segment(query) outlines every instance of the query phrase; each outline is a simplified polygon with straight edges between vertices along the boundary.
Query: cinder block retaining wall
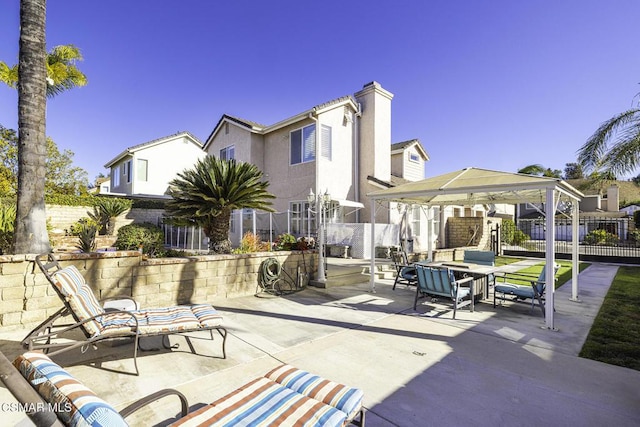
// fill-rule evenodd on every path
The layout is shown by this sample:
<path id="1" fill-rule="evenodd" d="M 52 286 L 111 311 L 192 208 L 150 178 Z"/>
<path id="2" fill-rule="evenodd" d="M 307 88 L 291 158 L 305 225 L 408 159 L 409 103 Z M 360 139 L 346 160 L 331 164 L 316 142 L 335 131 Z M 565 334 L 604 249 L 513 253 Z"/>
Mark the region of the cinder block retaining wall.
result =
<path id="1" fill-rule="evenodd" d="M 144 260 L 139 252 L 121 251 L 115 252 L 84 254 L 56 254 L 63 266 L 73 264 L 80 270 L 99 299 L 120 295 L 129 296 L 139 302 L 141 308 L 150 307 L 160 307 L 178 304 L 209 302 L 214 305 L 227 298 L 255 294 L 261 262 L 270 257 L 275 257 L 294 280 L 299 265 L 303 272 L 305 263 L 308 274 L 313 274 L 317 265 L 317 251 L 273 252 L 236 255 L 211 255 L 183 258 L 162 258 Z M 60 300 L 34 261 L 34 255 L 16 255 L 12 256 L 0 256 L 0 328 L 15 329 L 23 327 L 33 327 L 62 307 Z"/>
<path id="2" fill-rule="evenodd" d="M 79 206 L 46 205 L 46 210 L 47 216 L 53 229 L 69 230 L 70 226 L 75 223 L 81 218 L 88 217 L 87 211 L 92 211 L 93 207 Z M 139 223 L 147 222 L 157 224 L 164 213 L 164 209 L 144 209 L 134 208 L 126 212 L 116 218 L 116 230 L 123 226 L 134 222 Z"/>

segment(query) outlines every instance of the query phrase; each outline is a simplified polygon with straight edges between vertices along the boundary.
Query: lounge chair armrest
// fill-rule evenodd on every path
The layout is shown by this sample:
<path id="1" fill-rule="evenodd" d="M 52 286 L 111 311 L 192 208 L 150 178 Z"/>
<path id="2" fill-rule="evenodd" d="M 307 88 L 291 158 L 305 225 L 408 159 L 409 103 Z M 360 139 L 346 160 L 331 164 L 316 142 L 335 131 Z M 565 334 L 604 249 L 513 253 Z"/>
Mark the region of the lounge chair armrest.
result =
<path id="1" fill-rule="evenodd" d="M 181 418 L 187 415 L 189 406 L 187 399 L 183 394 L 174 389 L 164 389 L 142 398 L 126 407 L 119 412 L 124 419 L 136 411 L 164 397 L 175 395 L 179 398 L 181 405 Z"/>
<path id="2" fill-rule="evenodd" d="M 127 295 L 117 295 L 115 296 L 107 297 L 100 300 L 100 303 L 116 300 L 126 300 L 130 301 L 134 303 L 136 302 L 133 298 Z"/>

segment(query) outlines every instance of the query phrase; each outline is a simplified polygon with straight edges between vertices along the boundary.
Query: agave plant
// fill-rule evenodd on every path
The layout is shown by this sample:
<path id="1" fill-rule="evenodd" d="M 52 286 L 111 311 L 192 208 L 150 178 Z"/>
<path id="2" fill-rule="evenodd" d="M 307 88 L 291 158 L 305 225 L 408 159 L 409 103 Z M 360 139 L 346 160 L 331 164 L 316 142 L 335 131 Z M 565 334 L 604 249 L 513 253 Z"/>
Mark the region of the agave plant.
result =
<path id="1" fill-rule="evenodd" d="M 79 243 L 75 246 L 84 253 L 94 252 L 96 248 L 96 235 L 98 230 L 97 226 L 91 223 L 84 223 L 77 229 L 78 235 Z"/>

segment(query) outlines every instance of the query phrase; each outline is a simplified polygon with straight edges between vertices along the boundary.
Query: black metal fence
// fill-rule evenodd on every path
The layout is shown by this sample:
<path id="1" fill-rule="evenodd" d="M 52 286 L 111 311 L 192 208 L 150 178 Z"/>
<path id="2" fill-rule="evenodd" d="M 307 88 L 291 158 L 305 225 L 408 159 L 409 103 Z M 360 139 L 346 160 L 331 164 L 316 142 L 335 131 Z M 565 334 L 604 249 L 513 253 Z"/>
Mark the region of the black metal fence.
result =
<path id="1" fill-rule="evenodd" d="M 579 254 L 581 260 L 592 261 L 607 261 L 640 264 L 640 230 L 636 226 L 632 218 L 592 217 L 579 218 L 578 230 Z M 546 246 L 546 220 L 542 219 L 532 219 L 518 220 L 517 229 L 524 233 L 511 242 L 503 242 L 502 247 L 504 255 L 544 256 Z M 570 258 L 572 251 L 572 237 L 573 231 L 570 219 L 556 219 L 555 232 L 555 250 L 557 258 Z"/>

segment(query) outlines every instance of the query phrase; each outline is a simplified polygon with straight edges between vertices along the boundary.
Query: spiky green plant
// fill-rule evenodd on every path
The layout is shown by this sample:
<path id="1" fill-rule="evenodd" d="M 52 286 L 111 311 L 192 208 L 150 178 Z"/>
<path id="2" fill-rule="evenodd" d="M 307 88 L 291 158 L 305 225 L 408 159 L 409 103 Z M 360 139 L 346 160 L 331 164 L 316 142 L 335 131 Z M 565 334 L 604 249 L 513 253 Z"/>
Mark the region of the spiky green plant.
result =
<path id="1" fill-rule="evenodd" d="M 82 223 L 76 230 L 78 234 L 79 243 L 75 246 L 84 253 L 89 253 L 95 251 L 96 247 L 96 236 L 98 228 L 95 224 L 89 223 Z"/>
<path id="2" fill-rule="evenodd" d="M 166 212 L 175 222 L 200 226 L 209 240 L 209 252 L 214 253 L 231 253 L 231 244 L 229 238 L 230 215 L 233 210 L 246 208 L 263 210 L 273 212 L 270 200 L 276 197 L 267 191 L 268 182 L 262 180 L 263 174 L 255 165 L 234 160 L 222 160 L 213 156 L 207 156 L 197 162 L 193 168 L 184 171 L 170 182 L 170 194 L 173 198 L 167 203 Z"/>
<path id="3" fill-rule="evenodd" d="M 10 253 L 13 239 L 14 226 L 16 217 L 16 204 L 0 204 L 0 254 L 5 254 Z"/>
<path id="4" fill-rule="evenodd" d="M 93 212 L 89 211 L 87 213 L 91 219 L 98 223 L 100 227 L 100 234 L 114 235 L 115 229 L 115 220 L 117 217 L 131 208 L 131 201 L 117 198 L 98 197 L 94 206 Z"/>

